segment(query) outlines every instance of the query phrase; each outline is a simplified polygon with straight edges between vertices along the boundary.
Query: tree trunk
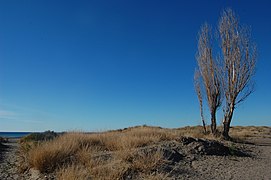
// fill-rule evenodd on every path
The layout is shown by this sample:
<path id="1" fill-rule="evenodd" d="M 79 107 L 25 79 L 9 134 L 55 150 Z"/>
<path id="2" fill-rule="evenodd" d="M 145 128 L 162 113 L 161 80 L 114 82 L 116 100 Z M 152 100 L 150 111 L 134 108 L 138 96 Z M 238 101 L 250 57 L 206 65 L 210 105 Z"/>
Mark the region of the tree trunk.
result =
<path id="1" fill-rule="evenodd" d="M 204 131 L 205 135 L 207 133 L 206 126 L 204 118 L 203 110 L 202 105 L 201 103 L 200 107 L 201 117 Z"/>
<path id="2" fill-rule="evenodd" d="M 203 120 L 202 120 L 204 132 L 206 134 L 207 133 L 205 121 Z"/>
<path id="3" fill-rule="evenodd" d="M 223 134 L 222 134 L 224 139 L 228 140 L 229 139 L 230 139 L 229 133 L 230 125 L 229 121 L 224 121 L 223 124 Z"/>
<path id="4" fill-rule="evenodd" d="M 232 120 L 234 109 L 234 105 L 231 104 L 229 108 L 229 111 L 225 114 L 223 124 L 223 134 L 222 134 L 224 139 L 228 139 L 226 140 L 230 139 L 229 133 L 231 120 Z"/>
<path id="5" fill-rule="evenodd" d="M 216 110 L 215 110 L 211 112 L 211 131 L 214 136 L 216 133 Z"/>

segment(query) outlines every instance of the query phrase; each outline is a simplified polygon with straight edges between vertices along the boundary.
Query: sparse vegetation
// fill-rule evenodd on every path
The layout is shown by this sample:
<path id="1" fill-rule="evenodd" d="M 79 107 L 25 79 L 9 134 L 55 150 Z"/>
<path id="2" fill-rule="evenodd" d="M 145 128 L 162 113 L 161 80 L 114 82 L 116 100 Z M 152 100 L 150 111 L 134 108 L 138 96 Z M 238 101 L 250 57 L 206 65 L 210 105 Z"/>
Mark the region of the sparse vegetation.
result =
<path id="1" fill-rule="evenodd" d="M 232 140 L 243 141 L 247 139 L 247 138 L 254 137 L 266 137 L 264 136 L 269 135 L 268 138 L 270 137 L 271 133 L 270 127 L 262 126 L 249 126 L 245 127 L 241 126 L 235 126 L 231 128 L 230 129 L 232 138 L 234 139 Z"/>
<path id="2" fill-rule="evenodd" d="M 61 135 L 52 140 L 35 143 L 29 141 L 21 143 L 21 154 L 25 154 L 21 158 L 21 165 L 22 169 L 26 170 L 30 168 L 34 168 L 38 170 L 42 173 L 53 173 L 59 179 L 147 179 L 161 179 L 165 178 L 170 179 L 172 170 L 164 170 L 163 167 L 168 163 L 170 164 L 179 162 L 182 159 L 183 155 L 179 153 L 181 149 L 185 152 L 191 153 L 211 155 L 228 155 L 226 154 L 238 155 L 236 148 L 232 146 L 227 147 L 216 141 L 215 137 L 209 134 L 204 132 L 201 126 L 179 128 L 177 129 L 165 129 L 157 127 L 137 126 L 138 127 L 127 128 L 120 130 L 97 133 L 82 133 L 72 132 Z M 231 128 L 233 135 L 240 132 L 241 127 Z M 258 131 L 264 131 L 264 128 L 255 128 Z M 254 128 L 252 127 L 250 129 L 252 133 Z M 184 138 L 186 137 L 195 137 L 193 138 Z M 186 145 L 187 150 L 184 149 Z"/>
<path id="3" fill-rule="evenodd" d="M 109 132 L 92 134 L 78 133 L 68 133 L 58 137 L 54 140 L 36 144 L 32 144 L 32 146 L 28 143 L 29 148 L 21 148 L 23 154 L 27 154 L 27 158 L 22 161 L 28 168 L 32 167 L 38 169 L 39 171 L 48 173 L 53 172 L 58 168 L 58 176 L 64 180 L 66 176 L 65 173 L 81 171 L 82 167 L 92 177 L 102 176 L 106 170 L 115 176 L 123 176 L 126 171 L 144 172 L 149 173 L 154 166 L 160 162 L 160 157 L 161 155 L 159 151 L 143 153 L 145 152 L 134 151 L 136 148 L 140 148 L 163 141 L 171 140 L 181 135 L 177 131 L 171 131 L 164 129 L 145 127 L 139 127 L 137 128 L 131 128 L 121 131 L 113 131 Z M 23 147 L 25 147 L 25 143 L 23 143 Z"/>

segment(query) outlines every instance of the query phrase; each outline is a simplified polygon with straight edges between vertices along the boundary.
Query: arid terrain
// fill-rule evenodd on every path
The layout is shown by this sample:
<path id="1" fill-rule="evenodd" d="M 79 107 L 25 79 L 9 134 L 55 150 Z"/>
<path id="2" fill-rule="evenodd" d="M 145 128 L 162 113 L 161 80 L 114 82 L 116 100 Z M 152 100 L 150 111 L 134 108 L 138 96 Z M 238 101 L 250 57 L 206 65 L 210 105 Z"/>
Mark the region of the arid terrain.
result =
<path id="1" fill-rule="evenodd" d="M 28 138 L 24 138 L 20 140 L 12 139 L 1 145 L 0 162 L 0 179 L 240 179 L 271 179 L 271 127 L 231 127 L 230 134 L 234 140 L 226 141 L 202 133 L 201 127 L 188 127 L 177 129 L 165 129 L 157 127 L 139 126 L 137 127 L 127 128 L 120 130 L 97 133 L 84 133 L 72 132 L 66 133 L 48 141 L 39 141 Z"/>

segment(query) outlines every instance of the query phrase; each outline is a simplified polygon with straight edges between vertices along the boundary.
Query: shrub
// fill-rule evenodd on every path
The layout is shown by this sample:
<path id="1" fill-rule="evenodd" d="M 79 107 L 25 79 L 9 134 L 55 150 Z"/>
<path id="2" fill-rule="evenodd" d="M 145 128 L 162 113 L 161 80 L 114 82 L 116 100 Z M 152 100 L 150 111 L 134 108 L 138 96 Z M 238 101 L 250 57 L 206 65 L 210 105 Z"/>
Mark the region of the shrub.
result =
<path id="1" fill-rule="evenodd" d="M 51 140 L 58 136 L 58 134 L 53 131 L 46 131 L 42 133 L 32 133 L 20 139 L 20 142 L 24 142 L 37 141 L 44 141 Z"/>

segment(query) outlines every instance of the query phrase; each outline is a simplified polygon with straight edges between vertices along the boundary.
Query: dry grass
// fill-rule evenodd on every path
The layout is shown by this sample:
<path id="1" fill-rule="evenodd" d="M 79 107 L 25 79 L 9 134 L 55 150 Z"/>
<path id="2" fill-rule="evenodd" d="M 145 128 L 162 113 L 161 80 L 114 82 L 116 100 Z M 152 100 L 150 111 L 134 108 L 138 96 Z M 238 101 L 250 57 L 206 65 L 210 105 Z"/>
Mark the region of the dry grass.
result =
<path id="1" fill-rule="evenodd" d="M 69 165 L 71 166 L 64 167 L 57 172 L 57 178 L 60 180 L 84 180 L 91 179 L 91 176 L 90 178 L 89 173 L 86 168 L 76 165 Z"/>
<path id="2" fill-rule="evenodd" d="M 244 140 L 250 137 L 271 137 L 271 132 L 270 127 L 262 126 L 245 126 L 247 127 L 239 126 L 235 126 L 230 129 L 230 133 L 231 137 L 235 139 Z"/>
<path id="3" fill-rule="evenodd" d="M 161 160 L 161 152 L 149 152 L 145 153 L 135 150 L 140 147 L 143 147 L 164 141 L 175 139 L 180 136 L 177 130 L 172 130 L 149 127 L 138 127 L 136 128 L 129 128 L 125 130 L 91 134 L 71 132 L 58 137 L 53 140 L 40 143 L 23 142 L 21 146 L 21 169 L 34 168 L 43 173 L 57 172 L 58 179 L 68 179 L 65 177 L 73 177 L 71 173 L 76 175 L 80 171 L 80 176 L 88 176 L 92 178 L 105 179 L 117 179 L 124 176 L 131 171 L 135 173 L 140 172 L 149 173 Z"/>
<path id="4" fill-rule="evenodd" d="M 134 150 L 133 151 L 127 150 L 121 150 L 117 152 L 110 154 L 110 157 L 95 156 L 91 156 L 92 150 L 86 149 L 76 154 L 78 155 L 77 164 L 75 165 L 66 167 L 64 166 L 57 171 L 57 175 L 58 179 L 74 179 L 79 178 L 75 175 L 80 174 L 79 179 L 105 179 L 109 180 L 114 179 L 125 179 L 129 174 L 133 174 L 136 176 L 142 174 L 144 175 L 150 173 L 158 166 L 163 163 L 162 156 L 161 152 L 159 151 L 146 152 Z M 70 178 L 75 177 L 77 178 Z"/>
<path id="5" fill-rule="evenodd" d="M 143 147 L 158 144 L 164 141 L 174 140 L 182 136 L 189 136 L 199 138 L 203 138 L 214 139 L 214 137 L 208 134 L 204 134 L 201 126 L 191 127 L 186 127 L 178 129 L 165 129 L 154 127 L 138 126 L 140 127 L 128 128 L 123 130 L 111 131 L 100 133 L 95 133 L 91 134 L 71 132 L 60 136 L 52 140 L 39 143 L 33 143 L 29 142 L 21 144 L 21 165 L 22 169 L 33 168 L 37 169 L 43 173 L 55 173 L 58 179 L 124 179 L 131 175 L 138 179 L 162 179 L 169 178 L 167 174 L 160 173 L 156 171 L 158 166 L 165 162 L 162 154 L 159 150 L 145 151 Z M 256 133 L 266 133 L 271 129 L 263 127 L 259 128 L 253 127 L 244 128 L 240 127 L 233 127 L 230 132 L 233 136 L 247 136 Z"/>

